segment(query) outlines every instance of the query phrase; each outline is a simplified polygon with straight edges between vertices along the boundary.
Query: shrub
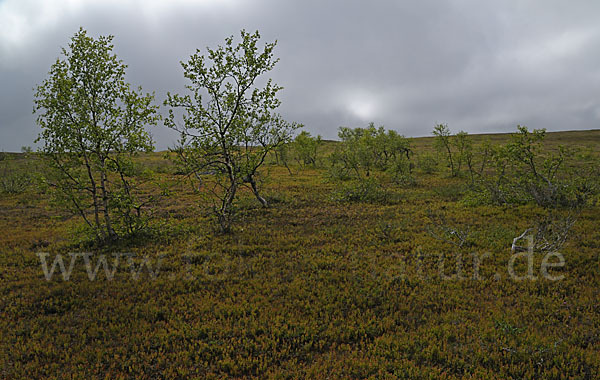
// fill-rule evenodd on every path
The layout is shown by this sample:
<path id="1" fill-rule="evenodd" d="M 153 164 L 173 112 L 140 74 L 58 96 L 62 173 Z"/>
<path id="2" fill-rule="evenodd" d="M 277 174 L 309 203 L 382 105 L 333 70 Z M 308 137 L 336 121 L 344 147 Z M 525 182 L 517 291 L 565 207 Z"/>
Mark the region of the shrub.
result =
<path id="1" fill-rule="evenodd" d="M 389 193 L 373 178 L 369 178 L 361 180 L 357 180 L 347 184 L 342 184 L 339 188 L 334 191 L 333 199 L 337 201 L 348 202 L 361 202 L 384 203 L 388 200 Z"/>
<path id="2" fill-rule="evenodd" d="M 451 140 L 451 133 L 449 127 L 445 124 L 439 124 L 434 127 L 433 133 L 435 137 L 434 145 L 440 155 L 442 155 L 446 158 L 447 164 L 451 171 L 451 175 L 454 176 L 458 175 L 458 169 L 456 161 L 456 154 L 453 152 Z"/>
<path id="3" fill-rule="evenodd" d="M 576 221 L 578 215 L 570 213 L 565 215 L 558 214 L 551 212 L 536 221 L 534 226 L 527 229 L 519 236 L 513 239 L 511 251 L 521 251 L 531 249 L 536 252 L 556 252 L 560 250 L 568 239 L 570 232 Z M 529 243 L 531 247 L 517 245 L 522 243 L 519 241 L 527 237 L 531 239 Z"/>
<path id="4" fill-rule="evenodd" d="M 285 144 L 281 144 L 273 150 L 273 152 L 275 156 L 275 161 L 277 165 L 281 165 L 285 166 L 291 176 L 292 172 L 289 166 L 290 154 L 290 143 L 283 143 Z"/>
<path id="5" fill-rule="evenodd" d="M 539 129 L 529 131 L 525 126 L 518 126 L 518 132 L 512 136 L 512 140 L 508 144 L 490 149 L 490 170 L 480 175 L 478 183 L 481 189 L 486 192 L 492 202 L 498 204 L 520 204 L 532 202 L 544 208 L 566 207 L 577 208 L 586 204 L 588 200 L 597 190 L 593 175 L 575 175 L 573 168 L 567 165 L 567 160 L 573 154 L 560 145 L 556 153 L 546 153 L 542 151 L 545 129 Z"/>
<path id="6" fill-rule="evenodd" d="M 445 124 L 439 124 L 434 127 L 433 133 L 435 137 L 434 145 L 440 155 L 444 156 L 451 171 L 451 176 L 455 177 L 461 175 L 463 166 L 466 165 L 470 170 L 472 174 L 474 167 L 474 161 L 473 144 L 467 132 L 461 131 L 454 135 L 452 135 L 449 127 Z"/>
<path id="7" fill-rule="evenodd" d="M 4 173 L 0 179 L 0 193 L 11 194 L 19 194 L 24 192 L 28 188 L 31 183 L 31 178 L 29 175 L 22 173 L 10 172 L 4 171 Z"/>
<path id="8" fill-rule="evenodd" d="M 315 166 L 317 161 L 317 153 L 318 149 L 322 142 L 321 136 L 319 135 L 316 137 L 312 137 L 310 133 L 306 131 L 302 131 L 293 141 L 291 145 L 294 151 L 296 161 L 302 166 L 309 166 L 307 165 Z"/>
<path id="9" fill-rule="evenodd" d="M 388 170 L 396 162 L 401 159 L 410 160 L 411 151 L 409 141 L 403 136 L 394 131 L 390 130 L 386 131 L 383 126 L 376 128 L 371 122 L 368 128 L 352 128 L 340 127 L 338 135 L 342 141 L 330 157 L 333 166 L 338 166 L 342 168 L 340 171 L 356 178 L 368 177 L 374 169 L 383 170 Z"/>
<path id="10" fill-rule="evenodd" d="M 417 156 L 417 166 L 423 173 L 427 174 L 431 174 L 436 172 L 438 168 L 438 161 L 435 156 L 429 153 L 424 153 Z"/>
<path id="11" fill-rule="evenodd" d="M 0 156 L 0 193 L 9 194 L 19 194 L 25 192 L 32 182 L 33 179 L 32 170 L 26 163 L 24 165 L 8 155 L 1 153 Z"/>
<path id="12" fill-rule="evenodd" d="M 427 225 L 427 230 L 428 234 L 437 240 L 453 245 L 459 248 L 473 246 L 474 244 L 471 234 L 471 225 L 455 225 L 449 222 L 444 214 L 436 214 L 429 210 L 428 211 L 428 217 L 431 221 L 429 225 Z"/>
<path id="13" fill-rule="evenodd" d="M 351 179 L 352 177 L 350 171 L 350 170 L 343 166 L 337 165 L 332 159 L 332 163 L 328 168 L 327 173 L 327 177 L 332 180 L 335 181 L 346 181 Z"/>
<path id="14" fill-rule="evenodd" d="M 388 171 L 392 176 L 393 181 L 397 184 L 404 186 L 412 186 L 416 184 L 415 178 L 412 174 L 412 165 L 407 159 L 403 158 L 398 158 L 389 166 Z"/>

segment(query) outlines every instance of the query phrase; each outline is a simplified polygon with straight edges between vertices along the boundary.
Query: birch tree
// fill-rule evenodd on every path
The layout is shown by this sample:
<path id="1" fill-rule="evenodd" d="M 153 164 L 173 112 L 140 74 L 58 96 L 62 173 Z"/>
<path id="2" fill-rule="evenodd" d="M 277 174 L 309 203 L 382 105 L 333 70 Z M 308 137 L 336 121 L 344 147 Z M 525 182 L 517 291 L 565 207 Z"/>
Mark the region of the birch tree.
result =
<path id="1" fill-rule="evenodd" d="M 165 104 L 170 107 L 169 117 L 165 119 L 165 125 L 180 132 L 181 138 L 175 150 L 178 162 L 188 173 L 200 178 L 210 176 L 215 212 L 222 232 L 230 231 L 234 213 L 234 202 L 241 186 L 248 186 L 258 201 L 265 207 L 269 206 L 268 201 L 261 195 L 257 180 L 259 170 L 269 153 L 290 140 L 292 133 L 299 125 L 285 121 L 275 110 L 281 103 L 276 94 L 283 88 L 262 77 L 274 68 L 278 61 L 273 54 L 276 42 L 266 44 L 259 49 L 260 33 L 251 34 L 241 30 L 239 43 L 235 43 L 232 35 L 225 39 L 225 44 L 214 49 L 207 48 L 205 54 L 198 49 L 187 62 L 181 62 L 185 76 L 189 81 L 187 87 L 189 95 L 168 94 Z"/>
<path id="2" fill-rule="evenodd" d="M 121 234 L 134 233 L 142 227 L 144 203 L 136 194 L 131 157 L 140 151 L 153 151 L 153 143 L 151 137 L 143 127 L 156 124 L 158 119 L 157 106 L 153 105 L 154 95 L 142 93 L 141 88 L 133 89 L 125 80 L 126 65 L 113 53 L 112 36 L 101 36 L 96 39 L 87 35 L 86 30 L 80 29 L 72 38 L 67 48 L 62 48 L 62 56 L 51 66 L 48 78 L 39 85 L 35 94 L 34 111 L 37 115 L 37 122 L 42 129 L 37 140 L 43 143 L 41 150 L 48 159 L 50 168 L 45 178 L 59 204 L 79 215 L 99 240 L 114 239 Z"/>

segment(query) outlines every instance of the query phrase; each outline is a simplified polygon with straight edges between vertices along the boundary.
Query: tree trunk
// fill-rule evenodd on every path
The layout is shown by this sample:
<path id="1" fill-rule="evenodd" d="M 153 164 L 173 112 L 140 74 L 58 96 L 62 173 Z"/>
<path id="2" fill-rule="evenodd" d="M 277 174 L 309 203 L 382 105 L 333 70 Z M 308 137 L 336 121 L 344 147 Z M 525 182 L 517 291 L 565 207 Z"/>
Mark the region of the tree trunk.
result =
<path id="1" fill-rule="evenodd" d="M 221 207 L 217 214 L 218 221 L 222 232 L 227 233 L 231 231 L 232 218 L 233 214 L 232 206 L 235 195 L 237 190 L 237 186 L 235 182 L 232 182 L 227 194 L 225 198 L 223 198 Z"/>
<path id="2" fill-rule="evenodd" d="M 254 194 L 257 199 L 262 205 L 265 208 L 269 206 L 268 202 L 262 197 L 261 197 L 257 188 L 256 183 L 253 177 L 251 176 L 248 177 L 248 182 L 250 183 L 252 190 Z"/>
<path id="3" fill-rule="evenodd" d="M 448 158 L 451 168 L 451 173 L 452 177 L 455 177 L 457 174 L 455 170 L 454 160 L 453 159 L 452 154 L 449 143 L 448 141 L 446 144 L 447 154 L 448 154 Z"/>
<path id="4" fill-rule="evenodd" d="M 104 239 L 106 236 L 102 227 L 99 216 L 100 212 L 99 207 L 99 201 L 97 191 L 97 187 L 91 167 L 87 154 L 85 150 L 83 150 L 83 155 L 85 164 L 90 182 L 90 185 L 92 194 L 94 210 L 94 220 L 96 225 L 95 229 L 95 233 L 97 238 Z"/>
<path id="5" fill-rule="evenodd" d="M 108 192 L 106 188 L 106 181 L 105 164 L 106 163 L 102 162 L 101 167 L 101 182 L 102 198 L 106 228 L 107 233 L 109 238 L 112 239 L 116 237 L 116 235 L 112 227 L 111 217 L 110 216 L 108 204 Z"/>

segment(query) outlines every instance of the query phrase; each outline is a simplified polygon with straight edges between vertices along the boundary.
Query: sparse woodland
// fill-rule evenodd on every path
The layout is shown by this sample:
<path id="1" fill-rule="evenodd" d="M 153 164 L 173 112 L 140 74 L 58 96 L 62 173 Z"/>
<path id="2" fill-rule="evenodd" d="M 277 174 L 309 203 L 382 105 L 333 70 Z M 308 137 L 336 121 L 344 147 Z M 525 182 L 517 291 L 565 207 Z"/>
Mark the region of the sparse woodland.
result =
<path id="1" fill-rule="evenodd" d="M 275 66 L 274 43 L 260 46 L 260 35 L 242 32 L 239 44 L 229 37 L 221 48 L 199 51 L 182 64 L 190 93 L 168 96 L 162 121 L 153 96 L 124 82 L 125 65 L 112 54 L 111 38 L 92 39 L 81 29 L 36 93 L 41 150 L 0 154 L 0 322 L 0 378 L 235 378 L 594 379 L 600 377 L 600 229 L 600 131 L 551 132 L 519 126 L 510 134 L 475 135 L 452 131 L 447 124 L 431 126 L 432 137 L 408 138 L 391 128 L 371 124 L 360 128 L 339 127 L 338 141 L 322 140 L 276 114 L 278 85 L 258 80 Z M 181 140 L 168 152 L 155 152 L 145 127 L 172 128 L 180 132 Z M 48 267 L 59 254 L 72 269 L 68 281 L 61 277 L 59 266 L 49 282 L 40 267 L 40 252 L 47 253 Z M 544 259 L 553 251 L 562 254 L 564 265 L 551 267 L 552 281 L 543 270 Z M 78 251 L 98 266 L 95 280 L 75 255 Z M 516 260 L 517 280 L 506 271 L 512 256 L 532 252 Z M 100 257 L 115 268 L 110 279 L 101 266 Z M 138 264 L 138 276 L 132 276 L 132 263 Z"/>

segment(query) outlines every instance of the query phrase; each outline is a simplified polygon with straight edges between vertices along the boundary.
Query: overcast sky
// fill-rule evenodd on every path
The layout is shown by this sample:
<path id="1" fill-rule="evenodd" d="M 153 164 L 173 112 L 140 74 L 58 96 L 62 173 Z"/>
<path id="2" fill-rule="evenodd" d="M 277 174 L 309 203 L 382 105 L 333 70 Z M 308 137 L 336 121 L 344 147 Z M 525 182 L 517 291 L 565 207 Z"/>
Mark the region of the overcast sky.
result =
<path id="1" fill-rule="evenodd" d="M 249 31 L 259 30 L 265 41 L 279 40 L 275 53 L 281 60 L 270 75 L 276 83 L 283 86 L 281 112 L 288 120 L 303 123 L 308 131 L 335 139 L 338 126 L 364 127 L 371 121 L 409 136 L 428 136 L 435 123 L 448 123 L 453 131 L 465 130 L 471 133 L 514 131 L 517 124 L 552 130 L 600 128 L 600 1 L 528 0 L 440 0 L 436 1 L 292 0 L 0 0 L 0 150 L 13 151 L 32 144 L 39 131 L 33 113 L 33 88 L 42 82 L 52 64 L 80 26 L 93 36 L 114 34 L 115 53 L 128 65 L 127 80 L 147 91 L 156 91 L 157 101 L 162 102 L 167 91 L 182 92 L 185 83 L 179 61 L 186 60 L 197 48 L 214 47 L 243 28 Z M 177 135 L 160 125 L 151 129 L 160 150 L 171 146 Z"/>

